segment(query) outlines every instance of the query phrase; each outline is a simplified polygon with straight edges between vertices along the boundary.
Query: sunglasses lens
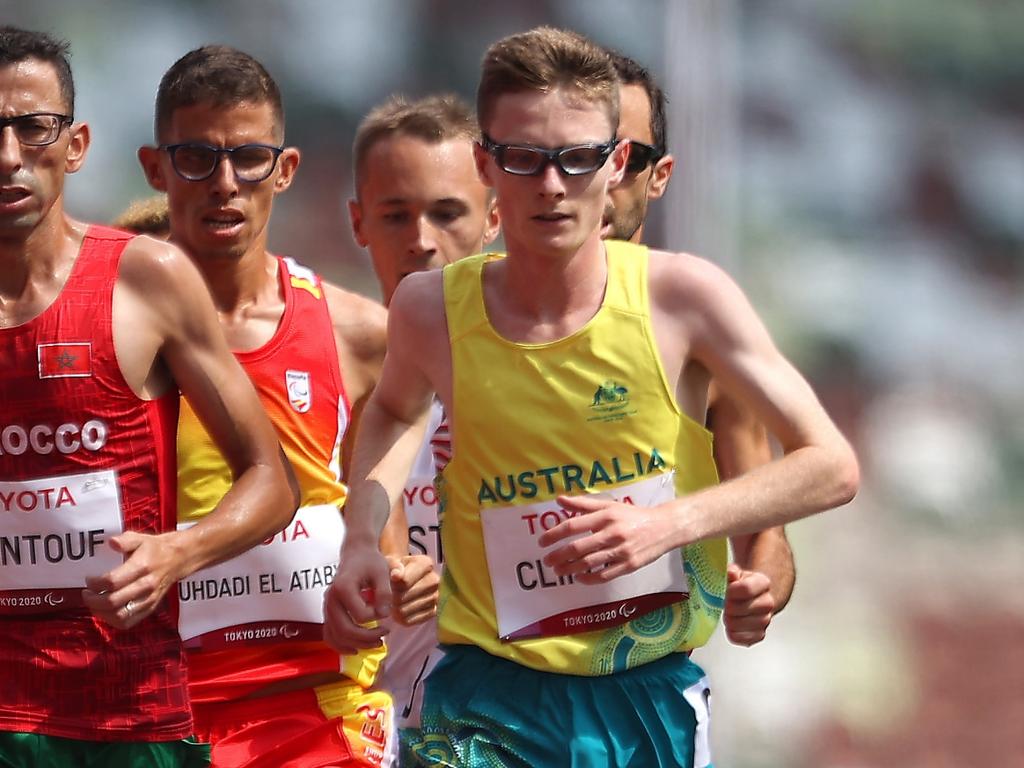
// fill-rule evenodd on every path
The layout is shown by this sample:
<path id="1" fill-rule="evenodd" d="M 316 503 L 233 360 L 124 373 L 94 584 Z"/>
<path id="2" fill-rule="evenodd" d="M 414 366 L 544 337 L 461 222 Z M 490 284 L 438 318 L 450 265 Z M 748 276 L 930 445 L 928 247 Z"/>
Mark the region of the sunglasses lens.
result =
<path id="1" fill-rule="evenodd" d="M 502 149 L 499 160 L 502 168 L 507 172 L 519 175 L 531 175 L 537 172 L 542 166 L 546 159 L 545 154 L 526 147 L 507 146 Z"/>
<path id="2" fill-rule="evenodd" d="M 593 172 L 602 166 L 607 157 L 605 150 L 600 147 L 576 147 L 564 150 L 559 155 L 559 163 L 564 172 L 570 175 L 580 175 Z"/>
<path id="3" fill-rule="evenodd" d="M 640 143 L 632 142 L 630 145 L 630 149 L 625 171 L 630 174 L 637 174 L 643 171 L 651 161 L 654 151 L 652 147 Z"/>

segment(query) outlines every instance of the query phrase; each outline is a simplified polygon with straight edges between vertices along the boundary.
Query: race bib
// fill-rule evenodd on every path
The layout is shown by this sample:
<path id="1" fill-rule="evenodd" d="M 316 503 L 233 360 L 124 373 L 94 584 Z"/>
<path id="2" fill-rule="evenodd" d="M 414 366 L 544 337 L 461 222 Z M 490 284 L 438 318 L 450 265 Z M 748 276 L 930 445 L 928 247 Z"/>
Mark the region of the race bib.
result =
<path id="1" fill-rule="evenodd" d="M 689 593 L 681 551 L 676 549 L 638 570 L 603 584 L 582 584 L 570 576 L 557 576 L 552 569 L 543 564 L 543 556 L 549 550 L 539 546 L 537 540 L 542 533 L 571 516 L 553 500 L 535 504 L 483 509 L 481 515 L 488 566 L 496 610 L 499 636 L 503 640 L 570 634 L 620 625 L 651 611 L 686 599 Z M 654 506 L 675 498 L 673 473 L 665 473 L 597 495 L 637 506 Z M 561 546 L 572 539 L 566 539 L 554 546 Z"/>
<path id="2" fill-rule="evenodd" d="M 322 640 L 324 592 L 333 578 L 344 533 L 344 523 L 339 509 L 332 504 L 299 508 L 289 526 L 273 537 L 228 561 L 199 571 L 178 584 L 179 606 L 179 632 L 187 648 L 208 650 L 237 645 L 246 645 L 293 640 Z M 179 523 L 179 531 L 195 523 Z"/>
<path id="3" fill-rule="evenodd" d="M 124 557 L 109 547 L 108 540 L 123 531 L 117 473 L 113 469 L 15 482 L 0 482 L 0 513 L 2 517 L 0 540 L 0 615 L 50 612 L 78 608 L 83 605 L 81 594 L 87 576 L 100 576 L 121 565 Z"/>
<path id="4" fill-rule="evenodd" d="M 432 477 L 422 476 L 411 476 L 403 491 L 403 501 L 408 525 L 409 545 L 409 554 L 422 554 L 430 556 L 439 572 L 443 558 L 438 517 L 438 503 L 437 494 Z"/>

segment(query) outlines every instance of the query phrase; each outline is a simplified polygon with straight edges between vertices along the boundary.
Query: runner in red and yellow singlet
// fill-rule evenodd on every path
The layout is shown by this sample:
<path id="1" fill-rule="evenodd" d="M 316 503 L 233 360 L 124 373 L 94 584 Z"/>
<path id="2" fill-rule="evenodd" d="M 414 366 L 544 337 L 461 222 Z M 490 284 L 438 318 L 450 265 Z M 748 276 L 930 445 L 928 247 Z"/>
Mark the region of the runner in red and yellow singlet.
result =
<path id="1" fill-rule="evenodd" d="M 301 509 L 285 531 L 237 559 L 200 573 L 180 585 L 182 635 L 190 646 L 189 660 L 198 736 L 210 742 L 215 767 L 385 766 L 393 763 L 395 746 L 390 696 L 373 688 L 384 648 L 344 649 L 341 658 L 322 641 L 323 591 L 334 575 L 344 525 L 340 509 L 347 494 L 341 481 L 346 435 L 378 375 L 384 349 L 384 309 L 375 303 L 327 283 L 305 267 L 267 252 L 267 227 L 274 197 L 288 188 L 299 162 L 299 150 L 284 145 L 283 111 L 277 85 L 254 58 L 225 46 L 207 46 L 184 55 L 163 77 L 157 95 L 156 133 L 161 146 L 141 148 L 139 156 L 151 185 L 168 195 L 172 241 L 181 245 L 200 268 L 211 288 L 227 341 L 254 382 L 300 480 Z M 183 528 L 205 518 L 210 500 L 229 477 L 222 460 L 185 407 L 179 425 L 179 519 Z M 391 582 L 403 606 L 425 604 L 424 618 L 433 613 L 437 590 L 429 559 L 404 556 L 405 541 L 391 563 Z"/>

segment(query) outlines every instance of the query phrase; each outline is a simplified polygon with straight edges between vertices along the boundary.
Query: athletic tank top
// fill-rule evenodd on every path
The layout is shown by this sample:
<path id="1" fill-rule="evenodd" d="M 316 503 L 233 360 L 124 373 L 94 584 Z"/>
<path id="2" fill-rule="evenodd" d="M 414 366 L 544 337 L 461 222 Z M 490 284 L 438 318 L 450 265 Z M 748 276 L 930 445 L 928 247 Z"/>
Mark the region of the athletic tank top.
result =
<path id="1" fill-rule="evenodd" d="M 341 446 L 350 418 L 350 406 L 345 393 L 332 324 L 320 276 L 290 259 L 278 257 L 278 272 L 284 296 L 285 310 L 274 336 L 258 350 L 234 353 L 252 381 L 298 479 L 301 493 L 300 509 L 291 523 L 280 533 L 229 562 L 199 572 L 179 585 L 183 635 L 188 649 L 191 698 L 200 703 L 238 699 L 273 682 L 326 671 L 339 671 L 365 687 L 372 685 L 384 651 L 380 648 L 341 658 L 322 641 L 322 598 L 335 570 L 343 529 L 340 510 L 348 493 L 341 477 Z M 178 425 L 178 514 L 181 524 L 192 523 L 211 511 L 232 482 L 229 467 L 185 399 Z"/>
<path id="2" fill-rule="evenodd" d="M 183 651 L 177 634 L 174 598 L 165 599 L 153 614 L 132 629 L 117 630 L 93 617 L 82 605 L 80 593 L 86 575 L 103 575 L 124 560 L 105 543 L 123 529 L 154 534 L 174 529 L 174 429 L 179 401 L 176 390 L 156 400 L 139 400 L 124 379 L 116 359 L 112 333 L 112 298 L 121 254 L 132 236 L 103 227 L 90 227 L 62 291 L 39 316 L 17 327 L 0 329 L 0 509 L 0 669 L 0 729 L 42 733 L 69 738 L 111 740 L 169 740 L 191 733 Z"/>
<path id="3" fill-rule="evenodd" d="M 485 262 L 500 256 L 482 255 L 445 267 L 443 283 L 452 355 L 454 413 L 450 415 L 455 454 L 441 476 L 440 501 L 442 543 L 446 560 L 439 619 L 440 642 L 477 645 L 490 653 L 539 670 L 590 676 L 625 670 L 705 643 L 716 625 L 723 603 L 727 549 L 725 540 L 702 542 L 663 557 L 658 564 L 676 562 L 681 573 L 667 573 L 686 584 L 669 603 L 648 611 L 656 597 L 611 597 L 603 608 L 543 611 L 546 605 L 581 592 L 580 586 L 558 577 L 541 562 L 535 538 L 565 515 L 553 501 L 560 494 L 606 493 L 625 502 L 656 503 L 717 483 L 710 433 L 679 410 L 664 373 L 651 329 L 646 248 L 618 242 L 607 242 L 607 292 L 595 317 L 567 338 L 543 344 L 512 343 L 498 335 L 487 318 L 481 287 Z M 618 589 L 623 576 L 608 583 Z M 495 589 L 502 590 L 496 612 Z"/>

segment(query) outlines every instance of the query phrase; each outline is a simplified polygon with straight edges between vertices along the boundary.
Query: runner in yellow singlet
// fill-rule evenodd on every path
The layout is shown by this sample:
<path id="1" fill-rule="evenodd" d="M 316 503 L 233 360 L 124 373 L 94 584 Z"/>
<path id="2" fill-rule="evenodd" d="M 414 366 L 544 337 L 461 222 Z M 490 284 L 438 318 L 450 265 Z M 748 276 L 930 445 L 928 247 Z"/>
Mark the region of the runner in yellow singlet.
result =
<path id="1" fill-rule="evenodd" d="M 751 533 L 846 503 L 859 485 L 856 458 L 803 379 L 776 349 L 742 293 L 724 273 L 698 257 L 600 241 L 607 189 L 624 174 L 628 147 L 617 139 L 618 91 L 615 72 L 605 51 L 575 33 L 543 28 L 501 40 L 485 54 L 477 105 L 482 138 L 475 151 L 479 173 L 498 196 L 508 255 L 473 259 L 404 280 L 392 300 L 386 368 L 366 410 L 354 457 L 350 520 L 340 568 L 326 599 L 327 638 L 339 647 L 376 644 L 382 631 L 360 625 L 388 611 L 388 570 L 378 550 L 378 537 L 421 441 L 424 417 L 436 392 L 451 417 L 453 457 L 441 480 L 441 525 L 446 561 L 438 629 L 447 654 L 428 680 L 418 758 L 426 766 L 707 765 L 705 725 L 692 699 L 702 696 L 701 672 L 685 652 L 704 643 L 717 622 L 726 586 L 726 537 Z M 786 455 L 718 486 L 709 435 L 702 426 L 710 375 L 771 430 Z"/>

